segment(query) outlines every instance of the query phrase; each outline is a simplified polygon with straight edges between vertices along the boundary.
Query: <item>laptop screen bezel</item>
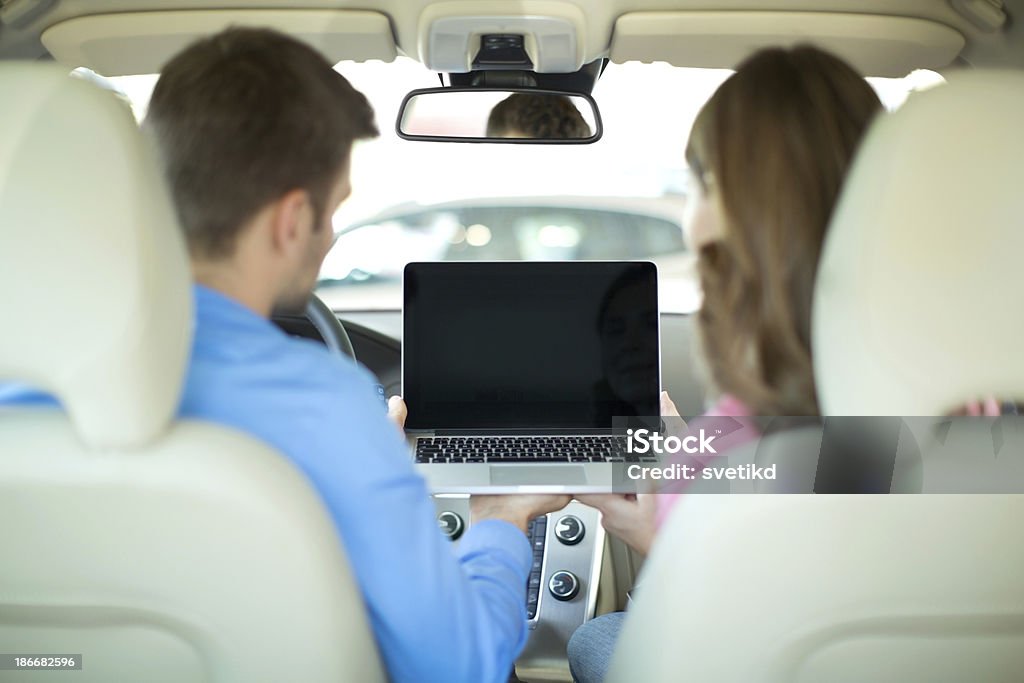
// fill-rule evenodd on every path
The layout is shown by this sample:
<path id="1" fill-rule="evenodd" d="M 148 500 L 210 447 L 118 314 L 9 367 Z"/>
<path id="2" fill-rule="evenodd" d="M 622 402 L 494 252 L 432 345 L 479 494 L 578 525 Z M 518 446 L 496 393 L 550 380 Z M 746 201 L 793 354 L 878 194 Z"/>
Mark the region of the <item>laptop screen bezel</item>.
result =
<path id="1" fill-rule="evenodd" d="M 407 264 L 403 270 L 402 286 L 403 292 L 401 362 L 401 382 L 403 396 L 407 395 L 407 383 L 409 359 L 410 340 L 412 336 L 408 312 L 409 303 L 408 280 L 410 271 L 424 268 L 456 270 L 468 266 L 493 266 L 499 268 L 508 267 L 527 270 L 532 267 L 548 268 L 561 266 L 567 269 L 614 265 L 621 266 L 639 266 L 650 269 L 651 293 L 657 303 L 659 297 L 657 264 L 648 260 L 588 260 L 584 261 L 478 261 L 414 262 Z M 407 404 L 409 411 L 406 430 L 409 434 L 460 434 L 465 435 L 502 433 L 515 434 L 612 434 L 617 430 L 610 425 L 606 427 L 583 426 L 571 427 L 543 427 L 529 426 L 492 428 L 488 427 L 473 428 L 448 426 L 443 424 L 416 424 L 414 412 L 416 407 Z M 658 308 L 656 337 L 657 387 L 655 396 L 651 397 L 654 406 L 658 405 L 658 393 L 661 388 L 662 367 L 661 350 L 661 317 L 659 303 Z M 417 277 L 422 277 L 422 273 L 417 273 Z"/>

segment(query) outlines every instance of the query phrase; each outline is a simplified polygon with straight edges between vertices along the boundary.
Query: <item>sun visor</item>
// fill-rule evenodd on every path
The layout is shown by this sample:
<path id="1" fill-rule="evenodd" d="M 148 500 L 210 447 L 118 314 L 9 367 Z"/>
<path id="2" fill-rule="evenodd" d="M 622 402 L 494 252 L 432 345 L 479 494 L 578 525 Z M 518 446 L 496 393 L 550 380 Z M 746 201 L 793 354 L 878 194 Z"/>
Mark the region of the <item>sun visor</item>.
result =
<path id="1" fill-rule="evenodd" d="M 62 21 L 46 29 L 41 36 L 42 43 L 55 59 L 72 68 L 84 66 L 106 76 L 157 73 L 168 59 L 194 40 L 217 32 L 229 26 L 245 26 L 274 28 L 304 41 L 321 51 L 332 64 L 345 60 L 363 61 L 374 60 L 392 61 L 396 56 L 396 47 L 388 18 L 380 12 L 345 10 L 260 10 L 231 10 L 155 11 L 84 16 Z"/>
<path id="2" fill-rule="evenodd" d="M 769 46 L 811 43 L 837 54 L 866 76 L 901 77 L 916 69 L 939 69 L 950 64 L 965 46 L 965 39 L 959 32 L 944 24 L 924 19 L 866 14 L 810 12 L 669 11 L 665 12 L 639 12 L 624 14 L 616 22 L 610 52 L 612 62 L 639 61 L 643 62 L 664 61 L 677 66 L 713 68 L 733 68 L 754 51 Z"/>

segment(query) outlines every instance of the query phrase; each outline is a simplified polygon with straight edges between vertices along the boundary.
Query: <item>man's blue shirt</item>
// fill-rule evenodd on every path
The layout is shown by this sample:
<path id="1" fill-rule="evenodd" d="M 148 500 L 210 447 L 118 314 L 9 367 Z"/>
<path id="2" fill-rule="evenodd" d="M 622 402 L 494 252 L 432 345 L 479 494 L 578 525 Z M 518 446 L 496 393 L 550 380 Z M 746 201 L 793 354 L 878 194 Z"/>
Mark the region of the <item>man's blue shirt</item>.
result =
<path id="1" fill-rule="evenodd" d="M 377 396 L 374 378 L 356 364 L 328 353 L 320 344 L 288 337 L 269 321 L 215 290 L 195 285 L 196 325 L 191 359 L 180 415 L 237 428 L 275 447 L 305 473 L 331 514 L 362 592 L 373 631 L 392 681 L 505 681 L 526 639 L 525 588 L 532 555 L 526 536 L 509 523 L 493 520 L 473 525 L 455 548 L 438 530 L 433 504 L 424 482 L 416 472 L 399 430 L 387 417 Z M 33 401 L 27 393 L 0 398 L 0 403 Z"/>

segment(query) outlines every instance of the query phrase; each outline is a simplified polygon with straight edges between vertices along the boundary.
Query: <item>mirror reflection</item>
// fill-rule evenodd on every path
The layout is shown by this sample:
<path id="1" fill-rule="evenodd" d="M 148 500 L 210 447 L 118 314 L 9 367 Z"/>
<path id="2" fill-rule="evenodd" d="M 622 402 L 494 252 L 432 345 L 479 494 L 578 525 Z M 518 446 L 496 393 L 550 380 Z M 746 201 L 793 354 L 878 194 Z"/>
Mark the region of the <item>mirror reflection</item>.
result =
<path id="1" fill-rule="evenodd" d="M 488 115 L 486 137 L 545 139 L 589 138 L 592 134 L 591 128 L 584 119 L 582 113 L 569 96 L 539 94 L 513 93 L 493 107 Z"/>
<path id="2" fill-rule="evenodd" d="M 593 142 L 598 136 L 597 115 L 592 101 L 582 96 L 561 93 L 497 90 L 435 90 L 415 93 L 406 101 L 400 116 L 399 130 L 404 135 L 419 139 L 452 138 L 483 140 L 529 140 Z"/>

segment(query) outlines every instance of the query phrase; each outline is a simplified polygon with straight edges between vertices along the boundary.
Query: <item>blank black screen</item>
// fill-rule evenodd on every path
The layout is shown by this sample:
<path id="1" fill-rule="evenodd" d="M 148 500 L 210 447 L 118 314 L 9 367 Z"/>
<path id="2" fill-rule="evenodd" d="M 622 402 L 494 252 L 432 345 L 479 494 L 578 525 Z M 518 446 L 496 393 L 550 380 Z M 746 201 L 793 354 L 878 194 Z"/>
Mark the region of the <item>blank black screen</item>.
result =
<path id="1" fill-rule="evenodd" d="M 409 411 L 408 429 L 611 429 L 614 416 L 658 415 L 659 369 L 657 274 L 654 264 L 643 262 L 582 262 L 472 262 L 416 263 L 406 266 L 404 287 L 403 390 Z"/>

